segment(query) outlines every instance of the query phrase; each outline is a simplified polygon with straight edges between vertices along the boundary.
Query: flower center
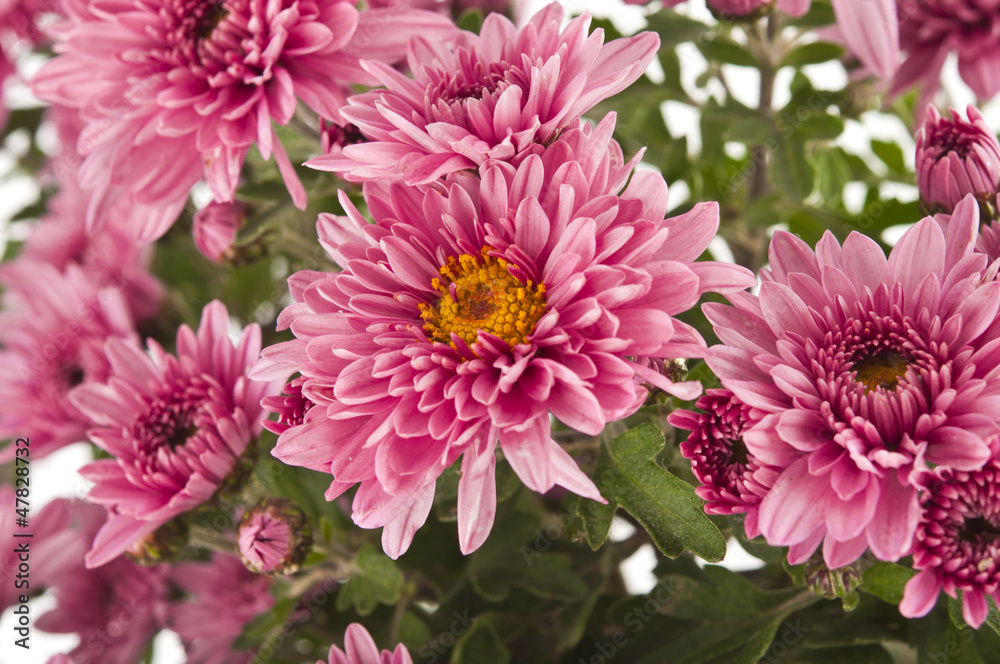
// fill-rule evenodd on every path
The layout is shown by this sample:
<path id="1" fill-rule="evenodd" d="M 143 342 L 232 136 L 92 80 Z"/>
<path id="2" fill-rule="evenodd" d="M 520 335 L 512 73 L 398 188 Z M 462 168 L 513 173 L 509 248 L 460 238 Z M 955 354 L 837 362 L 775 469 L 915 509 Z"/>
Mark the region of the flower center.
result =
<path id="1" fill-rule="evenodd" d="M 749 462 L 748 451 L 741 437 L 736 439 L 728 439 L 731 456 L 731 463 L 746 466 Z"/>
<path id="2" fill-rule="evenodd" d="M 971 133 L 963 130 L 959 127 L 953 124 L 948 124 L 938 128 L 936 135 L 932 139 L 932 144 L 936 145 L 939 151 L 936 157 L 935 161 L 945 157 L 952 151 L 956 152 L 963 159 L 967 157 L 970 152 L 975 141 L 975 136 Z"/>
<path id="3" fill-rule="evenodd" d="M 889 390 L 895 389 L 899 380 L 904 375 L 909 364 L 907 358 L 895 351 L 889 350 L 884 350 L 864 358 L 854 363 L 853 369 L 856 373 L 855 379 L 866 386 L 868 393 L 878 388 Z"/>
<path id="4" fill-rule="evenodd" d="M 207 398 L 207 386 L 191 384 L 168 392 L 150 404 L 147 411 L 139 415 L 133 425 L 133 434 L 136 440 L 140 442 L 147 453 L 154 454 L 161 446 L 173 451 L 183 446 L 198 432 L 196 418 L 200 407 Z"/>
<path id="5" fill-rule="evenodd" d="M 442 278 L 433 278 L 431 287 L 443 294 L 434 304 L 419 304 L 425 330 L 430 339 L 454 346 L 451 335 L 455 334 L 470 345 L 476 342 L 480 332 L 492 334 L 512 346 L 523 343 L 532 332 L 536 323 L 546 313 L 545 284 L 535 284 L 530 280 L 524 283 L 510 273 L 507 260 L 488 255 L 491 248 L 487 246 L 482 249 L 479 256 L 464 254 L 457 258 L 449 257 L 447 263 L 439 269 Z"/>
<path id="6" fill-rule="evenodd" d="M 992 540 L 1000 536 L 1000 528 L 990 522 L 987 518 L 981 516 L 979 517 L 965 519 L 959 534 L 961 540 L 973 543 Z"/>

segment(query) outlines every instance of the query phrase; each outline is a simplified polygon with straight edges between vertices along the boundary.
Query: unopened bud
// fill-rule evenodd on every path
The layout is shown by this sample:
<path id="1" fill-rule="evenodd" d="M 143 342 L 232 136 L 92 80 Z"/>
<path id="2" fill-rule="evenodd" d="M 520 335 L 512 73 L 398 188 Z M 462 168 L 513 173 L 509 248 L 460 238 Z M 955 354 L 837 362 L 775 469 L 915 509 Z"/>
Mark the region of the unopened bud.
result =
<path id="1" fill-rule="evenodd" d="M 241 560 L 248 569 L 258 574 L 285 575 L 295 573 L 312 548 L 311 528 L 307 517 L 294 502 L 283 498 L 268 498 L 262 500 L 243 515 L 238 532 L 238 543 Z"/>

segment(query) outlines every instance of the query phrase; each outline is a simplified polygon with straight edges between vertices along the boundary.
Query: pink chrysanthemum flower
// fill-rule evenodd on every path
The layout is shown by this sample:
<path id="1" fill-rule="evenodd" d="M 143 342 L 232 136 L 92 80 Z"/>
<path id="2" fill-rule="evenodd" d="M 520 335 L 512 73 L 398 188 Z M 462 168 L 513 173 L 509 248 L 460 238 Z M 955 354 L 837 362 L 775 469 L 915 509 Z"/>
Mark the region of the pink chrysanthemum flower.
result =
<path id="1" fill-rule="evenodd" d="M 957 53 L 959 74 L 980 100 L 989 100 L 1000 90 L 1000 5 L 990 0 L 897 0 L 899 22 L 903 27 L 900 37 L 900 46 L 907 54 L 893 82 L 892 93 L 900 93 L 917 84 L 924 85 L 917 108 L 926 107 L 939 87 L 941 72 L 947 56 L 953 52 Z"/>
<path id="2" fill-rule="evenodd" d="M 741 294 L 730 299 L 734 307 L 708 303 L 703 307 L 724 345 L 714 347 L 707 361 L 725 385 L 743 401 L 767 414 L 742 435 L 749 451 L 761 461 L 782 471 L 760 506 L 759 528 L 771 545 L 790 546 L 789 559 L 800 563 L 824 540 L 825 561 L 832 569 L 854 561 L 868 546 L 879 559 L 895 560 L 909 552 L 917 523 L 918 505 L 914 474 L 932 465 L 966 471 L 979 469 L 992 455 L 987 441 L 999 431 L 1000 383 L 992 373 L 1000 360 L 996 323 L 1000 299 L 1000 282 L 984 256 L 974 252 L 979 209 L 970 195 L 956 208 L 947 237 L 933 218 L 925 218 L 902 237 L 887 259 L 874 240 L 853 232 L 842 246 L 827 232 L 814 251 L 790 233 L 778 232 L 771 241 L 770 270 L 762 270 L 760 297 Z"/>
<path id="3" fill-rule="evenodd" d="M 408 61 L 415 78 L 408 78 L 390 67 L 373 62 L 364 65 L 387 87 L 351 97 L 340 113 L 370 140 L 364 144 L 344 146 L 342 153 L 316 157 L 308 165 L 342 174 L 347 180 L 402 179 L 409 184 L 426 184 L 452 172 L 476 168 L 490 158 L 515 162 L 541 144 L 547 144 L 562 131 L 576 126 L 582 113 L 636 81 L 656 54 L 659 38 L 650 32 L 604 44 L 602 29 L 587 37 L 590 16 L 579 16 L 562 29 L 563 9 L 555 2 L 537 14 L 519 33 L 510 21 L 497 13 L 488 15 L 479 35 L 462 31 L 453 44 L 419 38 L 411 43 Z"/>
<path id="4" fill-rule="evenodd" d="M 345 98 L 340 86 L 349 82 L 375 83 L 358 66 L 358 53 L 368 58 L 392 60 L 402 56 L 409 37 L 416 33 L 445 39 L 455 28 L 435 13 L 400 10 L 375 10 L 359 13 L 353 0 L 109 0 L 66 0 L 68 19 L 55 27 L 57 56 L 33 78 L 33 91 L 43 99 L 80 109 L 88 124 L 80 143 L 88 149 L 81 171 L 83 185 L 106 197 L 116 185 L 138 192 L 141 203 L 169 205 L 185 199 L 191 186 L 203 175 L 219 202 L 232 202 L 245 154 L 254 143 L 265 160 L 273 153 L 296 206 L 305 207 L 305 192 L 272 126 L 288 124 L 300 99 L 323 117 L 334 117 Z"/>
<path id="5" fill-rule="evenodd" d="M 77 264 L 70 264 L 61 272 L 48 263 L 24 259 L 8 265 L 3 273 L 4 285 L 8 288 L 3 297 L 3 310 L 0 315 L 0 382 L 4 387 L 4 407 L 0 412 L 0 440 L 11 440 L 26 434 L 31 436 L 31 457 L 38 458 L 64 446 L 84 440 L 89 419 L 68 400 L 68 391 L 83 381 L 106 381 L 111 367 L 102 349 L 107 339 L 136 340 L 133 321 L 123 289 L 111 286 L 103 287 Z M 0 464 L 13 460 L 15 447 L 12 443 L 0 451 Z"/>
<path id="6" fill-rule="evenodd" d="M 941 590 L 954 598 L 958 589 L 962 591 L 963 615 L 965 622 L 978 629 L 988 614 L 987 596 L 1000 602 L 1000 462 L 993 458 L 981 470 L 970 472 L 937 472 L 932 475 L 921 498 L 921 513 L 913 555 L 913 568 L 921 571 L 907 583 L 900 609 L 904 616 L 912 618 L 926 615 L 934 606 Z"/>
<path id="7" fill-rule="evenodd" d="M 757 524 L 759 504 L 777 476 L 776 472 L 760 463 L 748 450 L 743 440 L 743 431 L 751 427 L 763 414 L 742 402 L 729 390 L 716 389 L 707 391 L 695 404 L 703 413 L 682 410 L 674 411 L 667 419 L 672 426 L 691 432 L 687 439 L 679 445 L 682 455 L 692 461 L 692 470 L 702 486 L 696 487 L 695 493 L 706 502 L 705 511 L 709 514 L 746 514 L 745 527 L 747 537 L 754 539 L 760 532 Z"/>
<path id="8" fill-rule="evenodd" d="M 277 378 L 298 370 L 305 378 L 300 391 L 316 405 L 305 412 L 304 421 L 281 434 L 273 454 L 285 462 L 334 474 L 328 500 L 360 481 L 354 504 L 354 521 L 363 528 L 383 527 L 383 548 L 393 558 L 403 553 L 430 510 L 436 477 L 463 456 L 458 502 L 460 548 L 467 553 L 479 547 L 491 530 L 495 509 L 495 449 L 497 441 L 514 470 L 530 489 L 544 493 L 557 484 L 588 498 L 600 499 L 597 489 L 566 452 L 551 439 L 549 412 L 580 432 L 597 435 L 607 423 L 635 412 L 647 395 L 643 380 L 689 399 L 701 392 L 698 382 L 674 384 L 654 370 L 651 358 L 694 356 L 705 351 L 697 332 L 672 317 L 692 307 L 704 291 L 736 291 L 754 283 L 746 269 L 696 261 L 715 233 L 719 218 L 715 204 L 700 205 L 687 215 L 663 221 L 668 192 L 661 175 L 637 171 L 624 191 L 631 169 L 612 140 L 613 116 L 593 130 L 569 132 L 540 156 L 532 154 L 516 168 L 504 162 L 490 162 L 479 176 L 452 175 L 443 191 L 423 191 L 402 185 L 367 185 L 366 198 L 376 224 L 368 224 L 343 195 L 347 218 L 321 217 L 320 238 L 343 273 L 305 273 L 289 280 L 295 303 L 278 318 L 298 339 L 266 349 L 254 376 Z"/>
<path id="9" fill-rule="evenodd" d="M 170 572 L 170 581 L 188 596 L 185 600 L 172 603 L 167 613 L 167 626 L 178 634 L 185 646 L 188 664 L 245 664 L 254 659 L 251 652 L 233 650 L 233 642 L 249 622 L 274 607 L 274 598 L 270 591 L 271 579 L 248 572 L 237 557 L 215 553 L 210 562 L 188 562 L 174 565 Z"/>
<path id="10" fill-rule="evenodd" d="M 232 246 L 237 234 L 245 219 L 245 206 L 240 202 L 224 203 L 211 202 L 204 208 L 195 213 L 192 224 L 194 241 L 197 248 L 205 257 L 217 263 L 230 254 Z"/>
<path id="11" fill-rule="evenodd" d="M 228 337 L 229 318 L 225 306 L 216 300 L 205 307 L 197 334 L 183 325 L 177 335 L 177 357 L 167 354 L 154 340 L 148 340 L 148 356 L 138 344 L 112 340 L 105 347 L 112 371 L 107 383 L 88 383 L 74 389 L 70 397 L 73 403 L 97 425 L 87 432 L 92 441 L 115 458 L 98 460 L 81 469 L 81 475 L 95 484 L 86 499 L 107 506 L 110 518 L 97 535 L 86 560 L 89 568 L 103 565 L 170 520 L 210 499 L 231 471 L 253 437 L 260 433 L 261 399 L 272 386 L 248 380 L 245 374 L 260 352 L 260 327 L 249 325 L 235 347 Z"/>
<path id="12" fill-rule="evenodd" d="M 64 501 L 75 523 L 67 529 L 66 554 L 72 555 L 73 567 L 55 577 L 53 589 L 57 607 L 39 617 L 35 625 L 41 630 L 53 633 L 80 634 L 80 645 L 68 654 L 70 661 L 109 664 L 134 664 L 140 660 L 151 639 L 164 623 L 168 591 L 165 567 L 144 567 L 123 558 L 99 569 L 84 569 L 83 555 L 104 520 L 104 510 L 98 506 L 85 503 Z"/>
<path id="13" fill-rule="evenodd" d="M 299 376 L 285 385 L 280 396 L 273 396 L 265 397 L 262 401 L 262 407 L 278 416 L 276 420 L 266 420 L 262 423 L 264 427 L 275 434 L 279 435 L 291 428 L 302 424 L 306 414 L 315 404 L 303 393 L 302 389 L 306 378 Z M 299 277 L 304 276 L 298 272 Z"/>
<path id="14" fill-rule="evenodd" d="M 921 200 L 925 208 L 931 212 L 951 213 L 959 202 L 968 194 L 973 194 L 978 200 L 994 202 L 1000 182 L 1000 142 L 974 106 L 967 108 L 968 121 L 962 118 L 957 110 L 951 109 L 951 118 L 943 118 L 934 106 L 927 109 L 923 127 L 917 136 L 916 155 L 916 171 Z"/>
<path id="15" fill-rule="evenodd" d="M 327 662 L 320 660 L 316 664 L 412 664 L 412 659 L 404 645 L 398 644 L 395 651 L 380 651 L 368 631 L 360 623 L 351 623 L 345 633 L 345 643 L 343 651 L 336 646 L 331 646 Z"/>

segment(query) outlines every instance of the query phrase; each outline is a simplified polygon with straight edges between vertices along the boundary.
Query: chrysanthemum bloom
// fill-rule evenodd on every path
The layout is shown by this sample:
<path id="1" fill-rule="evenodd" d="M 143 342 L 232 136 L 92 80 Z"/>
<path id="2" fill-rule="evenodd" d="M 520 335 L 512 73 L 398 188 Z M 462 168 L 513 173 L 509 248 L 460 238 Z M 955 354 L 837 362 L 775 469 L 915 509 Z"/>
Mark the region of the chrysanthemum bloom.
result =
<path id="1" fill-rule="evenodd" d="M 937 472 L 932 475 L 921 498 L 921 512 L 913 555 L 913 568 L 921 571 L 907 583 L 900 609 L 903 615 L 910 618 L 926 615 L 934 606 L 941 589 L 954 598 L 958 589 L 962 591 L 964 621 L 977 629 L 984 621 L 988 612 L 987 597 L 1000 601 L 1000 462 L 993 458 L 981 470 L 970 472 Z"/>
<path id="2" fill-rule="evenodd" d="M 31 436 L 31 458 L 35 459 L 67 445 L 84 440 L 89 419 L 68 400 L 68 390 L 86 380 L 106 381 L 110 368 L 102 347 L 107 339 L 137 340 L 129 306 L 123 289 L 114 286 L 102 287 L 78 265 L 70 263 L 62 273 L 51 265 L 37 260 L 18 259 L 3 272 L 5 291 L 0 319 L 0 382 L 4 387 L 4 407 L 0 411 L 0 440 L 11 440 L 24 435 Z M 15 446 L 11 444 L 0 451 L 0 464 L 14 459 Z"/>
<path id="3" fill-rule="evenodd" d="M 999 431 L 1000 383 L 992 373 L 1000 360 L 994 325 L 1000 305 L 1000 283 L 984 255 L 973 252 L 977 237 L 978 207 L 970 195 L 956 209 L 947 236 L 932 218 L 923 219 L 902 237 L 887 259 L 874 240 L 853 232 L 842 246 L 827 232 L 814 251 L 790 233 L 776 233 L 770 246 L 770 270 L 762 270 L 760 295 L 731 297 L 734 307 L 709 303 L 703 307 L 724 345 L 714 347 L 707 361 L 728 389 L 744 402 L 768 414 L 742 436 L 751 454 L 782 472 L 760 504 L 759 527 L 769 544 L 790 547 L 790 561 L 803 562 L 825 537 L 823 553 L 830 568 L 853 562 L 868 546 L 879 559 L 895 560 L 909 552 L 917 523 L 918 505 L 914 474 L 932 465 L 966 471 L 979 469 L 992 455 L 987 440 Z"/>
<path id="4" fill-rule="evenodd" d="M 745 527 L 747 537 L 753 539 L 759 534 L 757 520 L 759 504 L 777 476 L 776 472 L 760 463 L 748 450 L 742 438 L 744 430 L 749 428 L 764 415 L 742 402 L 729 390 L 716 389 L 707 391 L 695 404 L 703 413 L 681 410 L 675 411 L 667 418 L 671 425 L 691 432 L 687 439 L 679 445 L 682 455 L 692 461 L 692 469 L 701 486 L 695 488 L 696 495 L 706 501 L 705 510 L 708 514 L 746 514 Z"/>
<path id="5" fill-rule="evenodd" d="M 769 9 L 775 4 L 775 0 L 708 0 L 708 5 L 714 14 L 724 19 L 739 18 L 744 18 L 758 16 Z"/>
<path id="6" fill-rule="evenodd" d="M 576 126 L 582 113 L 636 81 L 656 54 L 659 38 L 652 32 L 603 44 L 602 29 L 587 37 L 590 16 L 579 16 L 563 29 L 563 8 L 555 2 L 536 14 L 520 32 L 503 15 L 489 14 L 479 35 L 462 31 L 453 44 L 418 38 L 411 44 L 408 61 L 415 78 L 408 78 L 388 66 L 366 62 L 365 67 L 387 87 L 351 97 L 341 112 L 344 118 L 356 125 L 370 141 L 344 147 L 342 153 L 322 156 L 306 162 L 312 167 L 341 173 L 347 180 L 403 179 L 409 184 L 426 184 L 452 172 L 476 168 L 490 158 L 516 162 L 541 144 L 547 144 L 562 131 Z"/>
<path id="7" fill-rule="evenodd" d="M 282 395 L 265 397 L 262 401 L 262 406 L 267 410 L 278 415 L 277 420 L 266 420 L 262 422 L 263 426 L 270 431 L 279 435 L 291 428 L 303 423 L 306 413 L 315 404 L 301 391 L 306 378 L 300 376 L 286 384 L 282 389 Z M 301 271 L 291 278 L 290 284 L 296 283 L 304 275 Z M 317 278 L 323 273 L 316 273 Z"/>
<path id="8" fill-rule="evenodd" d="M 368 631 L 360 623 L 351 623 L 345 633 L 345 639 L 344 651 L 336 646 L 331 646 L 327 662 L 320 660 L 316 664 L 412 664 L 412 659 L 404 645 L 398 644 L 394 651 L 380 651 Z"/>
<path id="9" fill-rule="evenodd" d="M 268 498 L 261 501 L 244 514 L 239 525 L 237 538 L 241 561 L 252 572 L 279 575 L 294 574 L 312 548 L 311 526 L 307 517 L 293 501 L 282 498 Z"/>
<path id="10" fill-rule="evenodd" d="M 942 212 L 949 214 L 968 193 L 980 200 L 994 202 L 1000 182 L 1000 143 L 977 109 L 970 105 L 967 110 L 968 120 L 963 119 L 957 110 L 951 109 L 951 118 L 943 118 L 934 106 L 928 107 L 923 127 L 917 136 L 916 159 L 916 171 L 921 200 L 925 208 L 932 213 Z"/>
<path id="11" fill-rule="evenodd" d="M 139 192 L 140 202 L 159 205 L 182 203 L 192 185 L 204 176 L 219 203 L 232 201 L 246 153 L 254 143 L 265 160 L 273 153 L 295 204 L 303 208 L 306 194 L 272 125 L 289 123 L 299 100 L 324 117 L 334 117 L 344 100 L 341 85 L 348 82 L 376 83 L 357 65 L 359 52 L 372 59 L 395 60 L 402 56 L 409 37 L 415 33 L 443 39 L 455 31 L 445 18 L 429 12 L 398 10 L 375 10 L 359 13 L 353 0 L 217 0 L 209 3 L 198 0 L 68 0 L 65 4 L 69 19 L 55 27 L 57 56 L 34 77 L 33 89 L 40 98 L 80 109 L 88 124 L 80 143 L 87 157 L 80 171 L 84 185 L 106 198 L 116 186 Z"/>
<path id="12" fill-rule="evenodd" d="M 893 82 L 892 93 L 901 93 L 918 83 L 923 85 L 917 108 L 923 108 L 931 101 L 940 84 L 941 71 L 948 55 L 953 52 L 957 54 L 959 74 L 980 100 L 989 100 L 1000 90 L 1000 5 L 990 0 L 897 0 L 898 12 L 901 27 L 900 44 L 906 56 Z"/>
<path id="13" fill-rule="evenodd" d="M 230 251 L 238 231 L 243 224 L 245 218 L 244 205 L 238 202 L 226 203 L 211 202 L 204 208 L 196 212 L 193 218 L 193 234 L 195 245 L 205 257 L 217 262 L 222 260 Z"/>
<path id="14" fill-rule="evenodd" d="M 631 170 L 612 138 L 613 116 L 593 130 L 575 130 L 516 168 L 505 162 L 490 162 L 479 177 L 463 174 L 448 178 L 444 192 L 426 192 L 402 185 L 366 185 L 366 198 L 376 224 L 368 224 L 343 195 L 347 218 L 321 217 L 320 238 L 343 273 L 307 273 L 289 280 L 294 303 L 278 318 L 298 339 L 266 349 L 254 376 L 273 379 L 299 371 L 305 378 L 300 392 L 315 404 L 304 413 L 303 423 L 282 433 L 273 454 L 287 463 L 333 473 L 328 500 L 360 481 L 354 504 L 354 521 L 363 528 L 383 527 L 383 548 L 393 558 L 403 553 L 430 510 L 436 477 L 463 456 L 458 499 L 460 549 L 467 553 L 479 547 L 491 530 L 495 509 L 495 449 L 497 441 L 515 472 L 530 489 L 544 493 L 557 484 L 588 498 L 600 499 L 597 489 L 567 453 L 551 439 L 549 412 L 577 430 L 596 436 L 609 421 L 634 413 L 648 395 L 642 381 L 691 399 L 701 391 L 698 382 L 674 384 L 654 369 L 652 358 L 696 356 L 705 350 L 698 333 L 671 317 L 692 307 L 704 291 L 736 291 L 754 283 L 746 269 L 709 262 L 694 262 L 715 234 L 719 218 L 715 204 L 702 204 L 684 216 L 664 221 L 667 187 L 660 175 L 640 170 L 622 192 Z"/>
<path id="15" fill-rule="evenodd" d="M 41 630 L 53 633 L 80 634 L 80 644 L 68 654 L 70 661 L 109 664 L 134 664 L 140 660 L 151 639 L 164 624 L 168 590 L 165 567 L 143 567 L 123 558 L 96 570 L 84 568 L 82 557 L 104 519 L 104 509 L 87 503 L 65 501 L 75 523 L 67 532 L 73 539 L 67 542 L 67 554 L 73 554 L 73 568 L 57 576 L 52 590 L 58 606 L 37 619 L 35 626 Z"/>
<path id="16" fill-rule="evenodd" d="M 176 564 L 170 570 L 170 581 L 188 596 L 185 600 L 172 603 L 167 613 L 167 626 L 179 635 L 185 647 L 188 664 L 243 664 L 253 659 L 251 652 L 233 650 L 233 642 L 253 619 L 269 611 L 274 606 L 274 598 L 270 592 L 271 578 L 250 573 L 236 557 L 214 553 L 210 562 L 193 562 Z"/>
<path id="17" fill-rule="evenodd" d="M 170 520 L 210 499 L 230 473 L 250 442 L 260 431 L 261 399 L 272 386 L 248 380 L 245 374 L 260 352 L 260 328 L 254 324 L 246 328 L 235 348 L 228 336 L 228 311 L 216 300 L 205 307 L 197 334 L 183 325 L 177 335 L 177 357 L 167 354 L 153 339 L 148 341 L 148 356 L 139 345 L 110 339 L 105 348 L 112 371 L 107 383 L 88 383 L 74 389 L 70 396 L 73 403 L 97 425 L 87 432 L 91 440 L 114 458 L 98 460 L 81 469 L 81 475 L 95 484 L 86 499 L 107 506 L 110 518 L 97 535 L 86 560 L 89 568 L 103 565 Z"/>

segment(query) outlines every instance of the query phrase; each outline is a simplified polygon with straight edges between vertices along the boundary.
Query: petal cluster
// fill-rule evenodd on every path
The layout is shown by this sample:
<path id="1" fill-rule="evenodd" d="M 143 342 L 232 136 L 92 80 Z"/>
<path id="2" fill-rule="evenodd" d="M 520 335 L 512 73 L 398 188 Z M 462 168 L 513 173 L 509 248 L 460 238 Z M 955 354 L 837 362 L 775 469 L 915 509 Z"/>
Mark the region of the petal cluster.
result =
<path id="1" fill-rule="evenodd" d="M 924 219 L 905 234 L 887 258 L 874 241 L 854 233 L 842 245 L 828 232 L 814 250 L 790 233 L 777 232 L 770 246 L 770 270 L 762 270 L 760 295 L 730 297 L 733 307 L 709 303 L 703 307 L 724 345 L 715 347 L 707 362 L 739 399 L 765 414 L 742 435 L 750 454 L 781 471 L 760 505 L 759 528 L 770 544 L 790 546 L 789 560 L 803 561 L 822 543 L 827 565 L 837 568 L 858 558 L 868 547 L 881 560 L 897 560 L 911 551 L 918 522 L 919 476 L 930 468 L 969 472 L 979 469 L 993 456 L 991 442 L 1000 430 L 1000 383 L 996 380 L 1000 343 L 997 339 L 1000 283 L 984 255 L 975 252 L 979 208 L 970 195 L 958 206 L 946 233 L 933 218 Z"/>
<path id="2" fill-rule="evenodd" d="M 968 120 L 962 118 L 956 109 L 952 109 L 950 118 L 942 117 L 933 106 L 928 109 L 923 127 L 917 137 L 916 158 L 917 181 L 923 206 L 929 211 L 950 214 L 968 193 L 985 202 L 994 203 L 1000 183 L 1000 142 L 975 107 L 969 106 L 967 110 Z"/>
<path id="3" fill-rule="evenodd" d="M 365 144 L 345 146 L 342 152 L 316 158 L 307 163 L 315 168 L 337 172 L 349 180 L 398 179 L 410 184 L 426 184 L 455 171 L 477 168 L 489 159 L 516 162 L 553 140 L 562 130 L 575 127 L 581 115 L 600 101 L 622 90 L 639 78 L 656 53 L 659 41 L 653 32 L 605 43 L 602 29 L 588 35 L 589 15 L 581 15 L 562 28 L 564 12 L 557 2 L 538 12 L 520 32 L 509 20 L 494 12 L 487 17 L 479 35 L 462 31 L 451 44 L 418 37 L 410 45 L 408 61 L 412 79 L 387 66 L 372 62 L 364 65 L 385 87 L 351 97 L 341 112 L 368 140 Z"/>
<path id="4" fill-rule="evenodd" d="M 394 651 L 380 651 L 368 631 L 360 623 L 351 623 L 345 633 L 343 650 L 336 646 L 331 646 L 327 662 L 318 660 L 317 664 L 412 664 L 412 658 L 404 645 L 399 644 Z"/>
<path id="5" fill-rule="evenodd" d="M 487 162 L 479 175 L 450 175 L 442 191 L 369 183 L 364 193 L 375 223 L 370 225 L 343 196 L 347 217 L 320 217 L 320 239 L 343 272 L 294 274 L 289 283 L 295 302 L 278 319 L 297 339 L 266 349 L 254 375 L 267 380 L 302 373 L 275 408 L 284 427 L 274 453 L 282 461 L 334 474 L 328 500 L 360 482 L 354 501 L 354 521 L 365 528 L 383 527 L 383 547 L 393 558 L 403 553 L 430 510 L 437 476 L 461 457 L 458 503 L 459 539 L 464 553 L 479 548 L 492 527 L 496 501 L 494 470 L 496 445 L 528 488 L 544 493 L 557 484 L 588 498 L 601 499 L 595 486 L 550 435 L 550 413 L 578 431 L 596 436 L 607 422 L 632 414 L 644 401 L 650 384 L 690 399 L 699 394 L 699 383 L 672 383 L 654 368 L 663 358 L 700 356 L 706 349 L 698 333 L 673 317 L 692 307 L 703 293 L 737 291 L 754 283 L 748 270 L 696 260 L 718 229 L 718 206 L 703 203 L 684 216 L 664 220 L 668 194 L 662 176 L 648 171 L 632 172 L 612 138 L 613 116 L 596 127 L 569 131 L 540 154 L 530 155 L 516 167 L 504 161 Z"/>
<path id="6" fill-rule="evenodd" d="M 177 335 L 177 356 L 166 353 L 153 339 L 148 342 L 148 354 L 137 344 L 111 339 L 104 348 L 111 369 L 106 381 L 88 383 L 75 388 L 70 397 L 73 404 L 95 424 L 87 433 L 90 439 L 113 458 L 95 461 L 80 470 L 82 475 L 95 484 L 86 499 L 107 506 L 109 519 L 96 537 L 86 563 L 93 568 L 109 562 L 168 521 L 211 499 L 260 429 L 261 399 L 272 387 L 267 383 L 251 382 L 245 375 L 260 352 L 260 330 L 256 325 L 247 327 L 236 346 L 228 339 L 229 320 L 226 308 L 216 300 L 205 307 L 197 334 L 183 325 Z"/>

